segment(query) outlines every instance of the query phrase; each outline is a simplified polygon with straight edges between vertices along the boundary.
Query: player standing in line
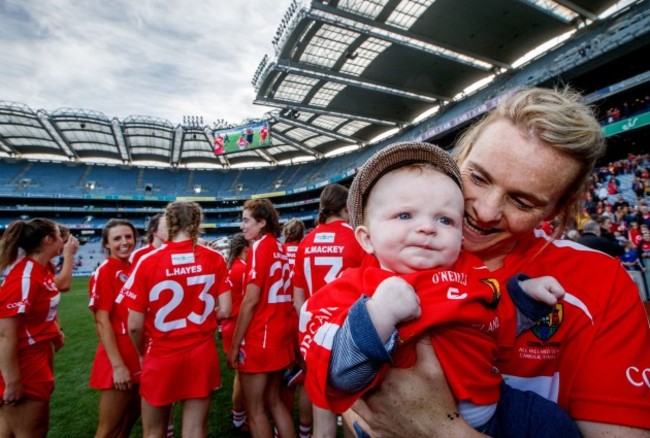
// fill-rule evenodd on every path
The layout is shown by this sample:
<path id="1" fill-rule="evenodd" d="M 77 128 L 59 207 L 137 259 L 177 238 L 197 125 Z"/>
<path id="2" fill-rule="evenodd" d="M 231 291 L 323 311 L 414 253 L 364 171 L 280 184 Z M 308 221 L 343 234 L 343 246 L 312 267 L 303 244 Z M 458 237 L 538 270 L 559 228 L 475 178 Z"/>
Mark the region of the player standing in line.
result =
<path id="1" fill-rule="evenodd" d="M 223 351 L 227 355 L 232 347 L 232 340 L 244 293 L 244 288 L 247 270 L 246 258 L 248 253 L 249 243 L 246 239 L 243 233 L 238 233 L 231 237 L 230 241 L 227 265 L 229 269 L 228 276 L 228 281 L 231 287 L 232 305 L 232 311 L 229 317 L 221 320 L 221 330 L 223 346 Z M 238 373 L 235 372 L 232 397 L 232 429 L 234 434 L 244 434 L 249 433 L 249 429 L 243 397 L 239 380 Z"/>
<path id="2" fill-rule="evenodd" d="M 360 266 L 366 254 L 355 238 L 353 228 L 348 224 L 349 218 L 347 206 L 348 189 L 339 184 L 330 184 L 324 188 L 321 194 L 316 228 L 305 237 L 299 246 L 296 257 L 296 266 L 293 278 L 294 292 L 294 305 L 298 315 L 304 303 L 311 295 L 340 275 L 342 271 L 348 268 Z M 314 417 L 314 437 L 336 437 L 336 415 L 331 412 L 313 405 Z M 310 418 L 302 418 L 303 414 L 301 408 L 301 433 L 307 436 L 310 431 L 308 427 L 311 423 Z M 300 390 L 301 406 L 309 400 L 302 384 Z"/>
<path id="3" fill-rule="evenodd" d="M 231 306 L 226 264 L 221 254 L 209 247 L 197 244 L 202 220 L 201 208 L 197 203 L 188 201 L 175 201 L 166 206 L 165 217 L 168 228 L 169 242 L 143 257 L 134 268 L 118 299 L 130 309 L 128 320 L 129 335 L 143 359 L 141 385 L 143 430 L 145 436 L 165 436 L 172 403 L 182 401 L 182 437 L 204 437 L 207 433 L 207 418 L 211 393 L 221 385 L 218 356 L 214 335 L 218 319 L 229 315 Z"/>
<path id="4" fill-rule="evenodd" d="M 287 408 L 291 412 L 294 406 L 296 388 L 302 378 L 302 369 L 298 362 L 302 362 L 299 354 L 298 339 L 298 312 L 292 312 L 291 316 L 293 319 L 292 325 L 293 331 L 290 336 L 294 341 L 294 349 L 296 353 L 296 361 L 291 364 L 288 368 L 284 370 L 281 388 L 281 397 Z M 305 225 L 303 221 L 297 218 L 292 218 L 286 222 L 282 228 L 283 242 L 283 248 L 288 260 L 290 267 L 290 278 L 293 277 L 295 266 L 295 260 L 298 247 L 305 234 Z M 311 435 L 311 425 L 312 421 L 311 404 L 305 396 L 305 405 L 299 405 L 299 412 L 300 430 L 307 428 Z"/>
<path id="5" fill-rule="evenodd" d="M 54 387 L 52 343 L 59 339 L 59 330 L 56 319 L 60 295 L 55 283 L 54 275 L 49 268 L 51 259 L 60 253 L 63 245 L 59 229 L 55 223 L 47 219 L 37 218 L 27 221 L 18 220 L 8 226 L 0 241 L 0 273 L 16 261 L 0 288 L 0 437 L 46 437 L 49 423 L 49 401 Z M 19 247 L 25 251 L 25 255 L 17 262 Z"/>
<path id="6" fill-rule="evenodd" d="M 128 335 L 127 326 L 128 309 L 114 302 L 127 279 L 131 269 L 131 265 L 128 260 L 132 253 L 137 239 L 137 231 L 130 221 L 123 219 L 110 219 L 102 230 L 102 245 L 108 252 L 108 257 L 94 272 L 89 283 L 90 302 L 89 307 L 94 315 L 99 344 L 96 351 L 90 378 L 90 388 L 101 390 L 99 400 L 99 418 L 96 437 L 128 437 L 132 428 L 140 414 L 140 398 L 138 392 L 138 386 L 140 379 L 140 364 L 138 354 Z"/>
<path id="7" fill-rule="evenodd" d="M 276 237 L 280 233 L 279 217 L 276 209 L 268 199 L 254 199 L 244 202 L 241 228 L 247 240 L 252 242 L 247 258 L 248 270 L 246 281 L 246 290 L 237 321 L 231 349 L 228 355 L 228 366 L 238 371 L 250 426 L 253 437 L 272 438 L 272 431 L 265 412 L 268 407 L 281 438 L 296 438 L 291 415 L 280 399 L 281 372 L 294 360 L 294 343 L 290 337 L 293 307 L 290 286 L 290 268 L 281 244 Z"/>

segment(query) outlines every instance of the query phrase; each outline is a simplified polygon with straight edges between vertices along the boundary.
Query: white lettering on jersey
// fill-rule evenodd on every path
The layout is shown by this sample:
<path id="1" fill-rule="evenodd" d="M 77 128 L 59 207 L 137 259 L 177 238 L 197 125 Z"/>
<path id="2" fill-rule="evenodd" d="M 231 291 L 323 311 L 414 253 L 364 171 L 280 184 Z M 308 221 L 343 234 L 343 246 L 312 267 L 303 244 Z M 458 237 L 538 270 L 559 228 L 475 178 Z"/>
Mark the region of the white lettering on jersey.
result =
<path id="1" fill-rule="evenodd" d="M 336 234 L 332 232 L 320 232 L 322 233 L 317 233 L 314 237 L 314 243 L 334 243 Z"/>
<path id="2" fill-rule="evenodd" d="M 195 258 L 193 253 L 184 253 L 182 254 L 172 254 L 172 260 L 171 260 L 173 265 L 190 264 L 194 263 Z"/>
<path id="3" fill-rule="evenodd" d="M 460 292 L 459 289 L 458 289 L 454 287 L 450 287 L 447 292 L 447 298 L 451 300 L 459 300 L 467 298 L 468 294 L 464 292 Z"/>
<path id="4" fill-rule="evenodd" d="M 633 385 L 639 387 L 644 386 L 644 385 L 650 388 L 650 368 L 640 369 L 634 366 L 629 366 L 626 371 L 626 376 L 629 382 Z"/>
<path id="5" fill-rule="evenodd" d="M 198 274 L 202 272 L 202 265 L 195 265 L 193 266 L 180 267 L 172 268 L 166 268 L 166 276 L 168 277 L 180 275 L 194 274 Z"/>
<path id="6" fill-rule="evenodd" d="M 442 271 L 440 272 L 435 272 L 432 277 L 432 281 L 435 285 L 441 282 L 454 282 L 459 283 L 463 285 L 467 285 L 467 273 L 461 273 L 453 271 Z"/>
<path id="7" fill-rule="evenodd" d="M 344 246 L 315 246 L 313 247 L 309 247 L 305 248 L 305 254 L 342 254 L 344 250 Z"/>

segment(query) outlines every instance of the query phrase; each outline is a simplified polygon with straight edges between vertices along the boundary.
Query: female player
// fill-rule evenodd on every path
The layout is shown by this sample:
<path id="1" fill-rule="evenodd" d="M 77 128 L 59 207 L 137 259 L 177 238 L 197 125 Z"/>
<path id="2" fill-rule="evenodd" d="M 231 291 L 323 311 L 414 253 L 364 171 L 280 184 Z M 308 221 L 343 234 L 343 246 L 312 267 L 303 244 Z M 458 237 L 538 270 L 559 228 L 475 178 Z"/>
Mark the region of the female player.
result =
<path id="1" fill-rule="evenodd" d="M 515 91 L 460 138 L 454 153 L 462 175 L 465 200 L 465 215 L 463 225 L 463 249 L 480 257 L 497 279 L 503 280 L 520 271 L 532 276 L 553 275 L 568 292 L 563 302 L 538 325 L 516 337 L 508 336 L 501 340 L 497 367 L 512 387 L 532 390 L 565 408 L 585 437 L 647 437 L 650 426 L 650 370 L 650 331 L 646 313 L 633 282 L 618 260 L 569 241 L 557 239 L 572 216 L 595 163 L 606 150 L 602 130 L 590 108 L 583 105 L 581 96 L 568 90 L 534 88 Z M 450 413 L 457 412 L 433 354 L 419 349 L 415 368 L 390 371 L 379 390 L 353 406 L 362 427 L 373 435 L 421 437 L 477 436 L 462 419 L 451 420 Z M 498 307 L 502 330 L 513 332 L 517 322 L 513 302 L 504 293 Z M 559 224 L 553 237 L 535 229 L 541 221 L 555 218 Z"/>
<path id="2" fill-rule="evenodd" d="M 291 315 L 293 311 L 289 277 L 290 268 L 281 243 L 276 238 L 280 230 L 278 213 L 269 199 L 255 199 L 244 202 L 241 228 L 245 236 L 252 244 L 247 257 L 248 270 L 245 295 L 240 310 L 228 358 L 228 366 L 237 369 L 246 405 L 247 415 L 253 436 L 271 438 L 271 428 L 266 416 L 266 408 L 270 411 L 276 427 L 283 438 L 295 438 L 295 432 L 290 414 L 280 398 L 281 371 L 294 360 L 294 344 L 291 336 L 293 332 Z"/>
<path id="3" fill-rule="evenodd" d="M 54 387 L 53 368 L 53 343 L 60 337 L 56 317 L 60 297 L 50 265 L 50 260 L 61 252 L 63 244 L 58 226 L 48 219 L 36 218 L 28 221 L 18 220 L 8 226 L 0 241 L 0 273 L 15 262 L 0 289 L 0 437 L 46 437 L 49 421 L 49 400 Z M 17 262 L 20 247 L 26 254 Z"/>
<path id="4" fill-rule="evenodd" d="M 202 212 L 198 203 L 187 201 L 175 201 L 166 206 L 165 219 L 168 227 L 169 241 L 159 249 L 144 256 L 134 269 L 119 298 L 130 310 L 128 320 L 129 334 L 143 359 L 141 385 L 143 427 L 145 436 L 165 436 L 172 402 L 182 402 L 182 437 L 204 437 L 207 433 L 207 418 L 211 392 L 221 385 L 218 356 L 214 335 L 217 325 L 217 318 L 228 316 L 231 306 L 226 264 L 222 256 L 211 248 L 198 244 Z"/>
<path id="5" fill-rule="evenodd" d="M 232 311 L 229 317 L 221 321 L 221 330 L 224 354 L 228 354 L 232 346 L 232 339 L 234 332 L 239 311 L 243 298 L 244 287 L 247 269 L 246 259 L 249 247 L 249 243 L 246 239 L 243 233 L 238 233 L 231 237 L 229 248 L 227 263 L 229 269 L 228 276 L 228 281 L 231 287 L 232 305 Z M 248 432 L 248 426 L 243 398 L 241 391 L 238 374 L 236 372 L 233 383 L 232 404 L 232 422 L 233 432 L 238 433 Z"/>
<path id="6" fill-rule="evenodd" d="M 128 261 L 134 248 L 137 237 L 136 229 L 130 221 L 123 219 L 110 219 L 102 230 L 102 244 L 108 255 L 104 262 L 94 271 L 89 283 L 90 302 L 89 307 L 94 313 L 96 328 L 99 340 L 90 377 L 90 387 L 101 391 L 99 399 L 99 419 L 96 437 L 128 437 L 132 427 L 140 414 L 138 388 L 140 377 L 140 364 L 138 355 L 129 337 L 126 324 L 128 313 L 125 307 L 116 303 L 116 299 L 128 276 L 132 265 Z"/>

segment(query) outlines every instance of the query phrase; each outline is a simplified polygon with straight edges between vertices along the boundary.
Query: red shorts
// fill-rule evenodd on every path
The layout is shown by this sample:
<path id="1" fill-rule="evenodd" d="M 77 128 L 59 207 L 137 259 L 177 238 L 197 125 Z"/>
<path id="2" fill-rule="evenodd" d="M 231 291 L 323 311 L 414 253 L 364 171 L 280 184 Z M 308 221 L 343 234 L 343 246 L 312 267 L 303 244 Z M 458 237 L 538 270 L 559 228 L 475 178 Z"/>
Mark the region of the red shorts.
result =
<path id="1" fill-rule="evenodd" d="M 237 370 L 244 373 L 257 373 L 278 371 L 290 365 L 293 361 L 295 357 L 294 345 L 291 341 L 283 345 L 271 347 L 262 347 L 247 345 L 240 346 Z"/>
<path id="2" fill-rule="evenodd" d="M 141 396 L 152 406 L 165 406 L 181 400 L 203 398 L 208 397 L 210 393 L 221 386 L 221 381 L 217 347 L 214 339 L 211 335 L 206 341 L 192 347 L 168 354 L 157 356 L 146 353 L 143 364 L 140 391 Z"/>
<path id="3" fill-rule="evenodd" d="M 100 343 L 97 348 L 91 372 L 89 386 L 94 389 L 104 390 L 105 389 L 114 389 L 113 374 L 113 370 L 104 346 Z M 128 335 L 119 335 L 115 335 L 118 349 L 125 365 L 131 374 L 132 384 L 137 384 L 140 382 L 141 372 L 138 352 Z"/>
<path id="4" fill-rule="evenodd" d="M 54 388 L 53 361 L 53 347 L 50 341 L 43 341 L 18 351 L 18 361 L 24 393 L 26 398 L 32 400 L 36 400 L 49 401 Z M 0 373 L 0 402 L 5 392 L 5 386 L 3 378 Z"/>
<path id="5" fill-rule="evenodd" d="M 234 333 L 236 325 L 236 319 L 226 319 L 221 321 L 221 334 L 223 346 L 223 351 L 228 354 L 232 346 L 232 340 Z"/>

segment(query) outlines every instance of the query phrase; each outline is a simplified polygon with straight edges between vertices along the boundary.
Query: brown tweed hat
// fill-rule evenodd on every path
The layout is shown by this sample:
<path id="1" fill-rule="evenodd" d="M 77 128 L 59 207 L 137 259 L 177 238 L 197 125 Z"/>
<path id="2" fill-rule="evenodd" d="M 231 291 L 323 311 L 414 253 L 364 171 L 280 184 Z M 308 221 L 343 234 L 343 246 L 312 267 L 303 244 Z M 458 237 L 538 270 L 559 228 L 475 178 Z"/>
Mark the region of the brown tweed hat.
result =
<path id="1" fill-rule="evenodd" d="M 348 194 L 347 203 L 351 226 L 355 228 L 363 223 L 363 211 L 369 192 L 379 178 L 389 172 L 408 165 L 419 163 L 428 163 L 447 175 L 462 189 L 462 185 L 459 168 L 448 152 L 433 144 L 418 142 L 403 142 L 390 145 L 382 149 L 369 158 L 357 173 L 352 183 Z"/>

